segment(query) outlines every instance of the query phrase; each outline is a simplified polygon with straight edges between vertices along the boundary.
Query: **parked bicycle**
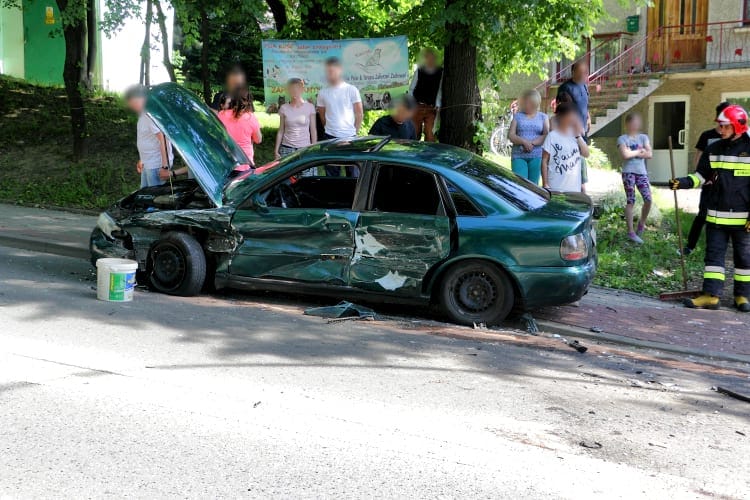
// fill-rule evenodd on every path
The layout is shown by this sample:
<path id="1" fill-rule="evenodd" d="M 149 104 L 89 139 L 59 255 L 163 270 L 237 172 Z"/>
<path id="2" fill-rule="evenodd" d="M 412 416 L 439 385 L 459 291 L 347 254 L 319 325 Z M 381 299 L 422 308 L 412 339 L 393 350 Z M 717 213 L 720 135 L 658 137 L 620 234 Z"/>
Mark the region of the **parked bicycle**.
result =
<path id="1" fill-rule="evenodd" d="M 498 117 L 497 123 L 490 136 L 490 149 L 494 154 L 502 156 L 510 156 L 513 145 L 508 137 L 508 133 L 513 116 L 518 110 L 518 101 L 514 100 L 507 109 L 506 112 Z"/>

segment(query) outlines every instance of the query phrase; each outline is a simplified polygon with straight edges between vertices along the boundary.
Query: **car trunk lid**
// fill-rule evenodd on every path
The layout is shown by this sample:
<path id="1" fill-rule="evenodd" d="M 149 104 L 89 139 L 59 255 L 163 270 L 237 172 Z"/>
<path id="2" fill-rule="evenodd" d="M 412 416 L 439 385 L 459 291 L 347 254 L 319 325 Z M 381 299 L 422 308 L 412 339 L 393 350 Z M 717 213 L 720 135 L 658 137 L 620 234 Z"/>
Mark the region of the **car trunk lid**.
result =
<path id="1" fill-rule="evenodd" d="M 193 175 L 205 193 L 218 208 L 223 205 L 223 191 L 228 175 L 236 166 L 250 163 L 246 155 L 229 135 L 215 114 L 193 93 L 174 83 L 165 83 L 151 87 L 146 106 L 146 111 L 181 155 Z"/>
<path id="2" fill-rule="evenodd" d="M 577 232 L 590 226 L 593 220 L 593 203 L 590 197 L 582 193 L 553 193 L 547 203 L 536 212 L 539 215 L 558 220 L 568 220 L 576 224 L 574 226 L 577 230 L 572 232 Z"/>

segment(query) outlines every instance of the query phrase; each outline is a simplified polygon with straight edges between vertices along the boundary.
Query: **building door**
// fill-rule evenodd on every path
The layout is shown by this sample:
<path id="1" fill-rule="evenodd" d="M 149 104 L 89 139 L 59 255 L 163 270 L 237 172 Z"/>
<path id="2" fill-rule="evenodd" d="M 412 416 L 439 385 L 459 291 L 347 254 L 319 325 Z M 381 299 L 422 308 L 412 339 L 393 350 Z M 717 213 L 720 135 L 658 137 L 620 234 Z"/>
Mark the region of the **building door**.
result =
<path id="1" fill-rule="evenodd" d="M 658 96 L 649 98 L 649 135 L 652 141 L 653 157 L 648 163 L 649 174 L 652 182 L 665 183 L 671 178 L 669 151 L 669 139 L 671 136 L 676 174 L 678 177 L 688 175 L 688 158 L 689 146 L 687 142 L 689 135 L 689 115 L 690 99 L 688 95 L 683 96 Z"/>
<path id="2" fill-rule="evenodd" d="M 648 60 L 654 69 L 675 65 L 701 65 L 705 62 L 707 27 L 707 0 L 654 0 L 652 7 L 648 8 L 648 30 L 649 34 L 648 49 Z"/>
<path id="3" fill-rule="evenodd" d="M 63 79 L 62 75 L 65 56 L 65 43 L 61 31 L 62 27 L 60 13 L 54 0 L 23 0 L 24 54 L 24 78 L 31 82 L 47 84 L 63 84 Z"/>

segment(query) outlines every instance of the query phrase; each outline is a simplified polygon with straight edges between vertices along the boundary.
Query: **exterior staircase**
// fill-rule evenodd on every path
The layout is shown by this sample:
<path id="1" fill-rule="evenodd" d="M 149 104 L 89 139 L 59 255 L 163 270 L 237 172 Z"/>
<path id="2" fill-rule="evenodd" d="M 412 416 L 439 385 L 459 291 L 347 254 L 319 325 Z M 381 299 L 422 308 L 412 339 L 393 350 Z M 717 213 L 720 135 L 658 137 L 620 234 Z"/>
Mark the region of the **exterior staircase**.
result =
<path id="1" fill-rule="evenodd" d="M 648 36 L 635 40 L 628 38 L 611 38 L 604 41 L 580 57 L 575 61 L 584 61 L 591 65 L 598 62 L 598 67 L 593 67 L 589 79 L 589 110 L 592 122 L 588 135 L 594 135 L 632 108 L 660 87 L 663 82 L 663 70 L 655 73 L 651 65 L 646 64 L 646 47 Z M 539 85 L 537 89 L 543 97 L 547 111 L 553 111 L 554 101 L 559 85 L 569 77 L 574 62 L 557 70 L 552 77 Z"/>
<path id="2" fill-rule="evenodd" d="M 664 81 L 659 74 L 648 74 L 636 74 L 619 77 L 615 76 L 609 77 L 606 81 L 590 87 L 589 111 L 591 116 L 592 122 L 589 135 L 594 135 L 607 125 L 627 112 L 636 105 L 659 88 Z"/>

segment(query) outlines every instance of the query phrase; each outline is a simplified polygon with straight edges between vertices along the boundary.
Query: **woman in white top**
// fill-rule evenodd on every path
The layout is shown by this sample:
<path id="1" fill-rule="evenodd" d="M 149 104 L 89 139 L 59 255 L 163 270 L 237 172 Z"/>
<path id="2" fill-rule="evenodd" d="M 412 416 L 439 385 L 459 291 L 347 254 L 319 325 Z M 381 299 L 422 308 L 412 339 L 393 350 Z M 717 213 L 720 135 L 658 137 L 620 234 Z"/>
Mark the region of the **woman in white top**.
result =
<path id="1" fill-rule="evenodd" d="M 286 87 L 291 101 L 284 104 L 279 109 L 280 124 L 276 138 L 274 154 L 276 160 L 293 153 L 299 149 L 317 142 L 317 135 L 315 114 L 316 110 L 312 103 L 305 101 L 302 96 L 304 91 L 304 81 L 299 78 L 291 78 Z"/>

